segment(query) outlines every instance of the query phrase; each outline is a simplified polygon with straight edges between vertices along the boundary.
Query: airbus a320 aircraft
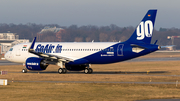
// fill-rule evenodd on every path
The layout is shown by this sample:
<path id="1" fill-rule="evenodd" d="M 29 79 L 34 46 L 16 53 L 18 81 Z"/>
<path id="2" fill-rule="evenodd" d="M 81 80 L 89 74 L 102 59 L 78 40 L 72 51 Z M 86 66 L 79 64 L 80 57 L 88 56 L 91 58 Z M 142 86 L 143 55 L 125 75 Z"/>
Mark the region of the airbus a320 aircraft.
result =
<path id="1" fill-rule="evenodd" d="M 25 67 L 22 71 L 23 73 L 27 73 L 27 69 L 30 70 L 35 70 L 37 71 L 42 70 L 46 70 L 49 64 L 53 64 L 59 66 L 58 73 L 66 73 L 68 69 L 70 71 L 84 70 L 85 74 L 89 74 L 93 72 L 94 71 L 90 68 L 91 64 L 105 64 L 118 62 L 127 60 L 148 54 L 157 50 L 161 48 L 160 46 L 156 45 L 157 40 L 154 44 L 151 44 L 151 40 L 156 16 L 157 10 L 149 10 L 140 23 L 132 35 L 127 41 L 123 42 L 68 42 L 36 42 L 36 36 L 34 39 L 31 43 L 25 43 L 16 45 L 9 50 L 5 55 L 5 59 L 6 59 L 13 62 L 22 63 L 26 66 Z"/>

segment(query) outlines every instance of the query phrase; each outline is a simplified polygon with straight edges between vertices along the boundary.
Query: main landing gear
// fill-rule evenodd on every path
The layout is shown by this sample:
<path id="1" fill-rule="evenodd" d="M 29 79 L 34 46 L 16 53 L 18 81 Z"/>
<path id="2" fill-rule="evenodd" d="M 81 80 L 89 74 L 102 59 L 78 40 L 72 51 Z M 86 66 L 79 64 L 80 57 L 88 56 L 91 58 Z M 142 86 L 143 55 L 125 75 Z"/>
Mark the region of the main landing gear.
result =
<path id="1" fill-rule="evenodd" d="M 58 71 L 59 74 L 65 73 L 63 74 L 67 73 L 67 69 L 65 68 L 59 68 Z"/>
<path id="2" fill-rule="evenodd" d="M 59 74 L 63 74 L 67 73 L 67 69 L 65 68 L 59 68 L 58 71 Z M 91 68 L 85 68 L 84 73 L 87 74 L 91 74 L 93 71 L 93 69 Z"/>
<path id="3" fill-rule="evenodd" d="M 93 72 L 92 68 L 85 68 L 84 73 L 87 74 L 91 74 Z"/>
<path id="4" fill-rule="evenodd" d="M 86 69 L 85 67 L 84 73 L 87 74 L 91 74 L 93 71 L 93 69 L 89 67 L 92 65 L 88 64 L 87 67 Z"/>
<path id="5" fill-rule="evenodd" d="M 63 68 L 63 63 L 64 62 L 60 61 L 56 64 L 62 68 L 60 68 L 58 69 L 58 73 L 61 74 L 63 73 L 64 75 L 67 71 L 67 69 L 65 68 Z"/>
<path id="6" fill-rule="evenodd" d="M 90 68 L 91 65 L 90 64 L 84 65 L 73 65 L 65 64 L 61 61 L 60 60 L 57 64 L 57 66 L 61 67 L 58 69 L 58 73 L 60 74 L 64 74 L 67 73 L 67 70 L 72 71 L 79 71 L 84 70 L 84 73 L 87 74 L 91 74 L 93 72 L 92 68 Z M 65 66 L 65 67 L 64 68 L 64 66 Z"/>

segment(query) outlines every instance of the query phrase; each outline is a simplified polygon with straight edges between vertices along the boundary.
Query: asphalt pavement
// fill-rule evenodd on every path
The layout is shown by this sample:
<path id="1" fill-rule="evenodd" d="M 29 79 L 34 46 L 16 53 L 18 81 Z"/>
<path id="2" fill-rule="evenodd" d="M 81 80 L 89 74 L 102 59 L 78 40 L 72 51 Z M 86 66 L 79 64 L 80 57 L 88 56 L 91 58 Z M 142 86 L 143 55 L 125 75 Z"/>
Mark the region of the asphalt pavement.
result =
<path id="1" fill-rule="evenodd" d="M 1 66 L 6 65 L 22 65 L 22 63 L 15 63 L 5 60 L 0 60 L 0 64 Z"/>

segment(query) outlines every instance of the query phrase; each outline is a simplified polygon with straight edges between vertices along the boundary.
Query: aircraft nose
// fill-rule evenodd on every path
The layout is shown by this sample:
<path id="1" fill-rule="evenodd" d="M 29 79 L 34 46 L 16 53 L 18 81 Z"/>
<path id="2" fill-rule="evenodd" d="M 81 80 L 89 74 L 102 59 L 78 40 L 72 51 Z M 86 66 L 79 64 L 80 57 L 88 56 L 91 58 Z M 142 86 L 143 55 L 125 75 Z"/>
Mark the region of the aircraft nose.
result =
<path id="1" fill-rule="evenodd" d="M 5 53 L 4 57 L 7 61 L 8 59 L 8 53 L 9 52 Z"/>

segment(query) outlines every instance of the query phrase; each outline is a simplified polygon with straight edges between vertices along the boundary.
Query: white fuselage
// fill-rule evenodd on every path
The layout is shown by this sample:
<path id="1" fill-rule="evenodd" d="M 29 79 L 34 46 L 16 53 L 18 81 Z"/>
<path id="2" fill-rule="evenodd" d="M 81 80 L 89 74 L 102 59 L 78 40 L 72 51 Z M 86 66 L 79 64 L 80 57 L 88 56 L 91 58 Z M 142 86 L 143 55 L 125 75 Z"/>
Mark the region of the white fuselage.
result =
<path id="1" fill-rule="evenodd" d="M 113 45 L 117 43 L 117 42 L 83 42 L 71 42 L 67 43 L 53 42 L 49 43 L 51 42 L 45 43 L 47 42 L 36 42 L 34 48 L 35 51 L 39 51 L 50 54 L 62 56 L 76 60 L 87 56 L 103 50 L 104 49 Z M 12 51 L 8 51 L 5 55 L 5 58 L 10 61 L 20 63 L 25 63 L 26 59 L 30 57 L 39 57 L 36 55 L 32 54 L 28 52 L 29 46 L 30 48 L 31 43 L 22 43 L 24 44 L 19 44 L 14 46 Z M 107 51 L 108 54 L 114 54 L 113 51 L 109 52 Z M 46 50 L 46 49 L 52 49 L 47 51 Z M 112 50 L 114 50 L 113 48 L 112 46 Z M 57 48 L 58 46 L 58 50 Z"/>

